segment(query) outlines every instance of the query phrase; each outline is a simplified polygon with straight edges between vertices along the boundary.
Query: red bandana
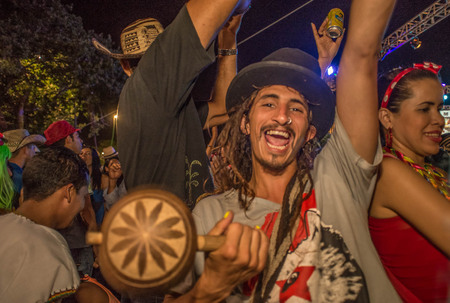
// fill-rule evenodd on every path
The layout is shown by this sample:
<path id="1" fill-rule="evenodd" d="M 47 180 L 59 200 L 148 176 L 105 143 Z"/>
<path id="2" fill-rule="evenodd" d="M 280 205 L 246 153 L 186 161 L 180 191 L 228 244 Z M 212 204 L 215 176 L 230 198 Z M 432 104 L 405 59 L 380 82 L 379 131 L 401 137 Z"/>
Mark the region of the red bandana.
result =
<path id="1" fill-rule="evenodd" d="M 419 64 L 415 63 L 412 68 L 408 68 L 399 73 L 391 82 L 386 91 L 382 101 L 381 108 L 387 108 L 387 107 L 389 100 L 391 94 L 396 85 L 405 75 L 414 70 L 428 70 L 436 74 L 438 74 L 439 70 L 443 67 L 441 65 L 437 65 L 433 63 L 429 62 L 425 62 L 421 64 Z"/>

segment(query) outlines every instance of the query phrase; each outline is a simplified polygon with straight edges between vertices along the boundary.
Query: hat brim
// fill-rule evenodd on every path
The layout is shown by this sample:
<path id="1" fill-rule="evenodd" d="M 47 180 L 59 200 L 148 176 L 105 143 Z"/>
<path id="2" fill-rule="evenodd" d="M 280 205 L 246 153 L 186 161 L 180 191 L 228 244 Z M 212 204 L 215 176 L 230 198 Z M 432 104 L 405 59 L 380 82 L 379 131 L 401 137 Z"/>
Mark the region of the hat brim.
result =
<path id="1" fill-rule="evenodd" d="M 105 156 L 104 154 L 103 157 L 105 160 L 108 159 L 115 157 L 119 155 L 120 154 L 116 151 L 115 153 L 111 154 Z"/>
<path id="2" fill-rule="evenodd" d="M 308 105 L 312 113 L 312 124 L 317 130 L 316 136 L 320 139 L 325 136 L 332 126 L 334 121 L 335 109 L 335 97 L 329 87 L 320 77 L 310 70 L 295 64 L 277 61 L 261 61 L 250 65 L 240 71 L 233 80 L 230 85 L 227 93 L 226 102 L 227 111 L 229 111 L 235 106 L 241 104 L 244 100 L 250 96 L 255 89 L 273 85 L 282 85 L 290 87 L 298 91 L 309 101 Z"/>
<path id="3" fill-rule="evenodd" d="M 105 54 L 111 57 L 119 60 L 124 59 L 132 59 L 141 58 L 143 55 L 143 53 L 137 54 L 128 54 L 114 53 L 112 52 L 97 40 L 94 38 L 92 38 L 92 42 L 95 48 L 104 54 Z"/>
<path id="4" fill-rule="evenodd" d="M 36 134 L 34 135 L 30 135 L 24 138 L 17 147 L 13 150 L 10 151 L 13 152 L 14 152 L 25 146 L 29 144 L 44 144 L 46 141 L 45 137 Z"/>
<path id="5" fill-rule="evenodd" d="M 73 131 L 68 133 L 68 134 L 63 137 L 62 137 L 58 139 L 59 138 L 46 139 L 45 145 L 48 146 L 50 146 L 55 143 L 67 137 L 68 136 L 69 136 L 76 132 L 80 132 L 82 130 L 77 128 L 78 129 L 73 129 Z"/>

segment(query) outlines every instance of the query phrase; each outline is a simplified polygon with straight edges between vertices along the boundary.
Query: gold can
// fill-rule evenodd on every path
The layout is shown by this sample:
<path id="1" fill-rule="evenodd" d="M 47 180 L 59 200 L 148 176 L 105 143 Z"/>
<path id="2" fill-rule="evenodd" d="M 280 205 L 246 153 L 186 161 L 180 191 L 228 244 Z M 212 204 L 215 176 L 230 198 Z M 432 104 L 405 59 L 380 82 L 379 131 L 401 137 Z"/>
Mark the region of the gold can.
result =
<path id="1" fill-rule="evenodd" d="M 328 14 L 328 22 L 326 32 L 327 36 L 334 39 L 339 38 L 343 33 L 344 14 L 342 10 L 338 8 L 332 8 Z"/>

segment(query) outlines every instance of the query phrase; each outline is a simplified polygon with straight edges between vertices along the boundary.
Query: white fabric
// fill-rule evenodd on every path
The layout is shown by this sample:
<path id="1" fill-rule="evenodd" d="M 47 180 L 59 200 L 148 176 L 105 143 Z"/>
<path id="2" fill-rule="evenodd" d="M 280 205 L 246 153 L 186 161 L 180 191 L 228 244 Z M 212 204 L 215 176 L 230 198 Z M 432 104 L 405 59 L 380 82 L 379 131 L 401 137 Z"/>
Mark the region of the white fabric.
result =
<path id="1" fill-rule="evenodd" d="M 352 255 L 363 270 L 369 290 L 370 302 L 378 302 L 383 303 L 402 302 L 387 276 L 374 246 L 372 242 L 368 226 L 368 212 L 376 181 L 377 166 L 381 163 L 383 156 L 380 143 L 379 143 L 373 165 L 369 163 L 359 156 L 353 148 L 346 132 L 336 113 L 336 128 L 322 151 L 315 160 L 313 174 L 318 209 L 321 213 L 322 221 L 326 224 L 330 225 L 341 233 Z"/>
<path id="2" fill-rule="evenodd" d="M 22 216 L 11 213 L 0 217 L 0 302 L 14 302 L 27 303 L 46 302 L 51 296 L 68 291 L 77 289 L 80 283 L 80 278 L 66 242 L 62 236 L 55 230 L 42 225 L 37 224 Z"/>
<path id="3" fill-rule="evenodd" d="M 113 191 L 112 192 L 108 194 L 108 188 L 104 189 L 103 193 L 103 197 L 105 201 L 105 206 L 108 211 L 116 202 L 117 202 L 123 197 L 127 194 L 127 190 L 125 186 L 125 182 L 123 180 L 120 185 L 115 187 Z"/>

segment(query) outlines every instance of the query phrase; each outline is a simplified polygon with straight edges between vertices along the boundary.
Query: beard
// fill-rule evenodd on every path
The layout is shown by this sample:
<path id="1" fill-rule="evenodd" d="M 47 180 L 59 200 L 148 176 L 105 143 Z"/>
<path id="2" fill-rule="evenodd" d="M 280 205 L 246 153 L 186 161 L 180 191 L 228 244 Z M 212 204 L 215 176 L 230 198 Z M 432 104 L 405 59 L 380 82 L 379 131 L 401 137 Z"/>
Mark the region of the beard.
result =
<path id="1" fill-rule="evenodd" d="M 284 161 L 277 161 L 277 158 L 279 158 L 279 156 L 273 155 L 271 159 L 269 160 L 263 159 L 257 156 L 255 156 L 255 160 L 266 170 L 275 174 L 280 174 L 289 166 L 290 166 L 295 159 L 295 157 L 291 157 Z"/>

